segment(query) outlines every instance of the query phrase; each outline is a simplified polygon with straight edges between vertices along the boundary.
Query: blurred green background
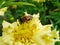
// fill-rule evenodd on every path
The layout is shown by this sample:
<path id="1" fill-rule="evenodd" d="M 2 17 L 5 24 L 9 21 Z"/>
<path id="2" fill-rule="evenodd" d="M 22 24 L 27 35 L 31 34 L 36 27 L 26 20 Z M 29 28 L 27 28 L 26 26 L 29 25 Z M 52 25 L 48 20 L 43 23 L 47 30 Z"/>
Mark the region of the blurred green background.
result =
<path id="1" fill-rule="evenodd" d="M 0 37 L 2 34 L 2 24 L 3 20 L 5 20 L 11 23 L 15 21 L 20 18 L 20 17 L 24 15 L 24 12 L 26 12 L 32 15 L 32 14 L 36 14 L 39 13 L 40 14 L 40 18 L 39 18 L 42 24 L 44 25 L 49 24 L 53 24 L 52 29 L 56 28 L 56 29 L 60 31 L 60 0 L 0 0 L 0 9 L 4 7 L 8 7 L 7 12 L 6 11 L 4 16 L 0 16 Z M 56 42 L 55 45 L 60 45 L 60 42 Z"/>

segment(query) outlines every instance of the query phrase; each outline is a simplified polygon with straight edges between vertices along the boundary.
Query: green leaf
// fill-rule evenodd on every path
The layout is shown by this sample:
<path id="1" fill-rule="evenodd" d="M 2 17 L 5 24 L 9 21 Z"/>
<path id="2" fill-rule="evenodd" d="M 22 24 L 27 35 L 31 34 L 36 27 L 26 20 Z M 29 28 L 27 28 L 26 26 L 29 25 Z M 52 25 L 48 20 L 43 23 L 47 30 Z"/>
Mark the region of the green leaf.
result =
<path id="1" fill-rule="evenodd" d="M 16 5 L 20 6 L 23 5 L 27 5 L 35 7 L 35 5 L 30 3 L 24 2 L 14 2 L 6 1 L 6 3 L 2 6 L 7 6 Z"/>
<path id="2" fill-rule="evenodd" d="M 55 44 L 56 45 L 60 45 L 60 42 L 57 41 Z"/>

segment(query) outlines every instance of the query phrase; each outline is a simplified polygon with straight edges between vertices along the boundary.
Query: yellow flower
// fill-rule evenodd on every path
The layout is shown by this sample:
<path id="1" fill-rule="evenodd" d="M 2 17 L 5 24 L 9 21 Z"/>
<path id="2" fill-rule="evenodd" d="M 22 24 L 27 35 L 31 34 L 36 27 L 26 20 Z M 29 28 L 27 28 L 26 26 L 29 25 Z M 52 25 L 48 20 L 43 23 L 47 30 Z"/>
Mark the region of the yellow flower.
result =
<path id="1" fill-rule="evenodd" d="M 39 14 L 36 14 L 32 15 L 28 14 L 25 12 L 26 15 L 25 16 L 32 16 L 33 18 L 31 20 L 20 23 L 22 22 L 18 20 L 17 21 L 13 23 L 9 23 L 5 21 L 4 20 L 2 26 L 3 24 L 3 32 L 0 40 L 1 40 L 3 45 L 54 45 L 55 41 L 58 41 L 59 39 L 59 33 L 58 35 L 59 32 L 55 30 L 51 31 L 51 26 L 53 25 L 42 25 L 40 22 L 39 18 Z M 0 43 L 1 45 L 1 41 Z M 27 18 L 28 18 L 29 17 L 27 17 Z"/>
<path id="2" fill-rule="evenodd" d="M 59 31 L 53 30 L 52 32 L 51 29 L 51 25 L 45 25 L 47 26 L 42 26 L 42 28 L 39 28 L 41 29 L 37 31 L 33 38 L 33 39 L 35 42 L 36 43 L 39 45 L 54 45 L 57 39 L 58 42 L 59 38 Z"/>
<path id="3" fill-rule="evenodd" d="M 4 16 L 4 14 L 7 10 L 7 7 L 3 7 L 5 8 L 0 9 L 0 16 Z"/>

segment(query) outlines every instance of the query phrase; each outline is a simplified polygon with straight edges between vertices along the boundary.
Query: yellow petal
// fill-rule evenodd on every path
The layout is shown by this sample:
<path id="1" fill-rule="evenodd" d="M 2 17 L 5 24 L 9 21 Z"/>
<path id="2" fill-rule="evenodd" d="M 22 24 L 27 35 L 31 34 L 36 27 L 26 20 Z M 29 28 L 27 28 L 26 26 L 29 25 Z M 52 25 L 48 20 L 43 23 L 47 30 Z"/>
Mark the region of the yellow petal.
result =
<path id="1" fill-rule="evenodd" d="M 3 21 L 2 26 L 3 24 L 3 28 L 8 28 L 11 24 L 6 21 Z"/>
<path id="2" fill-rule="evenodd" d="M 7 7 L 3 7 L 5 8 L 0 9 L 0 16 L 4 16 L 4 14 L 7 10 Z"/>

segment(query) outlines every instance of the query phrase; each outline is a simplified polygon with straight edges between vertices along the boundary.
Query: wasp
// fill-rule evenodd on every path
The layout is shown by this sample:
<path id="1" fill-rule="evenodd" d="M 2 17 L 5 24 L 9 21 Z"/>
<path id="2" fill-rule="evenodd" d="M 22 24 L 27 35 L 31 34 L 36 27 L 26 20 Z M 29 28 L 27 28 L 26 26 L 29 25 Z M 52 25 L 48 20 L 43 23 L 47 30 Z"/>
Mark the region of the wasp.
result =
<path id="1" fill-rule="evenodd" d="M 23 16 L 18 20 L 22 23 L 29 21 L 34 17 L 31 16 Z"/>

